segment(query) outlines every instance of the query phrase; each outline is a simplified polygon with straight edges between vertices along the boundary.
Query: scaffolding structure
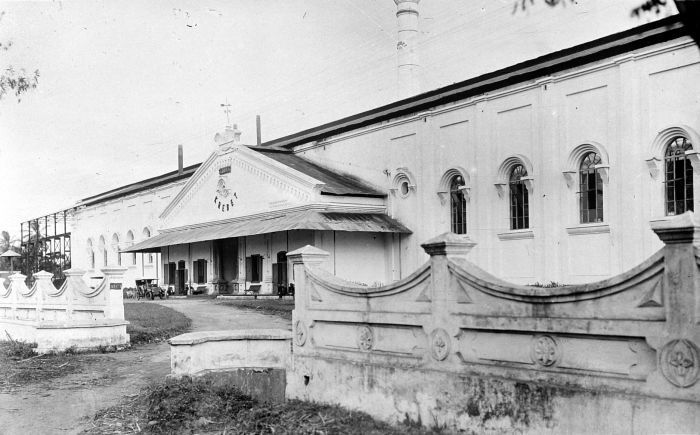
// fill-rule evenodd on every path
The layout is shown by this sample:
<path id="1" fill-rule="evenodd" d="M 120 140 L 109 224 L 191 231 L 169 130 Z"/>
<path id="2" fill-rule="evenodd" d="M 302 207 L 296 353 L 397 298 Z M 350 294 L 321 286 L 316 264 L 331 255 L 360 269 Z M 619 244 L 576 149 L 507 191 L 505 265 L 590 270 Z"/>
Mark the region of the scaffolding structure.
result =
<path id="1" fill-rule="evenodd" d="M 67 209 L 21 223 L 20 235 L 21 241 L 21 272 L 28 277 L 41 270 L 53 273 L 55 278 L 63 278 L 63 271 L 71 267 L 71 234 L 70 229 L 73 217 L 73 209 Z"/>

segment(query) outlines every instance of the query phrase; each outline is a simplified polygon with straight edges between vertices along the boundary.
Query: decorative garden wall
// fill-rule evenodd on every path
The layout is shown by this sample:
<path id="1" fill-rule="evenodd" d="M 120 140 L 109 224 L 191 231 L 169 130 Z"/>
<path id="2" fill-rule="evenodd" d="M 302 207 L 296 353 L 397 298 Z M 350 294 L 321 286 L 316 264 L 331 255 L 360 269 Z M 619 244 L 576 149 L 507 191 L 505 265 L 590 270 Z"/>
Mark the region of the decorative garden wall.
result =
<path id="1" fill-rule="evenodd" d="M 549 433 L 688 432 L 700 428 L 700 355 L 700 252 L 695 243 L 700 239 L 700 225 L 691 212 L 670 220 L 654 222 L 652 227 L 665 246 L 645 262 L 623 274 L 597 283 L 548 288 L 515 285 L 498 280 L 466 260 L 466 255 L 475 244 L 466 237 L 447 233 L 422 245 L 431 259 L 412 275 L 391 285 L 377 288 L 359 287 L 334 277 L 319 266 L 329 254 L 310 246 L 289 253 L 297 290 L 296 307 L 293 317 L 294 338 L 292 364 L 287 376 L 287 396 L 342 405 L 367 412 L 388 421 L 418 421 L 424 425 L 476 431 L 521 431 L 525 433 Z"/>
<path id="2" fill-rule="evenodd" d="M 64 271 L 66 279 L 62 286 L 57 289 L 52 282 L 52 274 L 42 271 L 34 274 L 35 281 L 30 289 L 25 283 L 26 276 L 18 273 L 9 276 L 9 285 L 0 284 L 0 332 L 3 340 L 9 339 L 37 343 L 37 352 L 60 351 L 72 347 L 79 349 L 95 348 L 101 346 L 124 346 L 129 342 L 124 315 L 122 288 L 122 279 L 125 268 L 104 268 L 104 279 L 94 288 L 89 287 L 83 279 L 84 270 L 72 269 Z"/>

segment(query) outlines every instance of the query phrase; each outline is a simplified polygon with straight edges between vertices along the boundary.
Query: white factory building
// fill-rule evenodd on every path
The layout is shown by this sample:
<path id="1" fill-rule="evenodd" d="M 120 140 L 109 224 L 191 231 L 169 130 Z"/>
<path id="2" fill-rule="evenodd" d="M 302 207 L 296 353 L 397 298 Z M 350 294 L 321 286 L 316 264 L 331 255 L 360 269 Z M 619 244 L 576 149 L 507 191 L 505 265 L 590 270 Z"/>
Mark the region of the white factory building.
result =
<path id="1" fill-rule="evenodd" d="M 578 283 L 602 279 L 621 272 L 644 260 L 662 245 L 650 229 L 649 222 L 696 208 L 700 178 L 700 52 L 675 16 L 551 54 L 255 146 L 240 144 L 240 131 L 230 125 L 209 144 L 211 156 L 202 163 L 82 200 L 73 210 L 73 266 L 96 272 L 107 263 L 129 267 L 128 277 L 150 276 L 183 292 L 192 289 L 233 292 L 251 289 L 274 293 L 295 281 L 287 269 L 286 254 L 309 243 L 332 254 L 326 268 L 340 277 L 369 286 L 389 283 L 413 273 L 427 258 L 419 244 L 441 233 L 452 231 L 478 243 L 468 258 L 499 278 L 518 283 Z"/>

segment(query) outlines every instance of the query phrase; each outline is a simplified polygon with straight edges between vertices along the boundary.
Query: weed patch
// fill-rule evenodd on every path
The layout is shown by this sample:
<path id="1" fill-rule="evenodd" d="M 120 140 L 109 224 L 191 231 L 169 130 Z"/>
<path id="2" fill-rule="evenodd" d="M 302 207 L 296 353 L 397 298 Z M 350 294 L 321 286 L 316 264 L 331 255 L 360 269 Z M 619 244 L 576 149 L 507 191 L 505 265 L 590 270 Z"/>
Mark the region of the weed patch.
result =
<path id="1" fill-rule="evenodd" d="M 35 350 L 38 344 L 34 343 L 28 343 L 16 340 L 12 340 L 3 343 L 0 347 L 0 352 L 4 358 L 11 360 L 23 360 L 35 356 L 36 354 Z"/>
<path id="2" fill-rule="evenodd" d="M 168 380 L 144 388 L 138 396 L 128 398 L 119 405 L 99 412 L 92 421 L 93 427 L 83 433 L 90 434 L 136 433 L 163 434 L 221 433 L 242 434 L 381 434 L 396 435 L 400 434 L 417 435 L 437 433 L 420 427 L 403 425 L 393 426 L 376 420 L 364 413 L 346 410 L 340 407 L 293 400 L 280 404 L 261 403 L 242 393 L 234 385 L 211 382 L 210 378 L 185 378 Z"/>
<path id="3" fill-rule="evenodd" d="M 37 344 L 29 344 L 17 341 L 0 341 L 0 392 L 9 392 L 23 385 L 47 381 L 78 372 L 85 362 L 83 357 L 67 353 L 58 353 L 39 355 L 34 352 Z"/>
<path id="4" fill-rule="evenodd" d="M 191 327 L 191 320 L 183 314 L 164 306 L 146 302 L 142 303 L 128 303 L 124 304 L 125 312 L 125 319 L 131 323 L 127 327 L 127 333 L 130 334 L 130 341 L 132 345 L 162 341 L 185 332 Z"/>

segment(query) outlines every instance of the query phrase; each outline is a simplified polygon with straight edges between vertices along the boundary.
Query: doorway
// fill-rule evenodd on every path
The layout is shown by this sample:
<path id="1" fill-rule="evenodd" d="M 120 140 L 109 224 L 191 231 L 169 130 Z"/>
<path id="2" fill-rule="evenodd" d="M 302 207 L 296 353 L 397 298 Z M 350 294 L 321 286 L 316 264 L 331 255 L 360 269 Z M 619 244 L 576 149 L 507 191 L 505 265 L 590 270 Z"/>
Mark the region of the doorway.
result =
<path id="1" fill-rule="evenodd" d="M 186 288 L 187 280 L 187 270 L 185 267 L 185 261 L 180 260 L 177 265 L 176 276 L 176 293 L 179 295 L 183 295 L 187 294 Z"/>
<path id="2" fill-rule="evenodd" d="M 281 251 L 277 253 L 276 258 L 277 262 L 272 265 L 273 279 L 273 291 L 280 295 L 286 295 L 288 292 L 288 273 L 286 251 Z"/>

